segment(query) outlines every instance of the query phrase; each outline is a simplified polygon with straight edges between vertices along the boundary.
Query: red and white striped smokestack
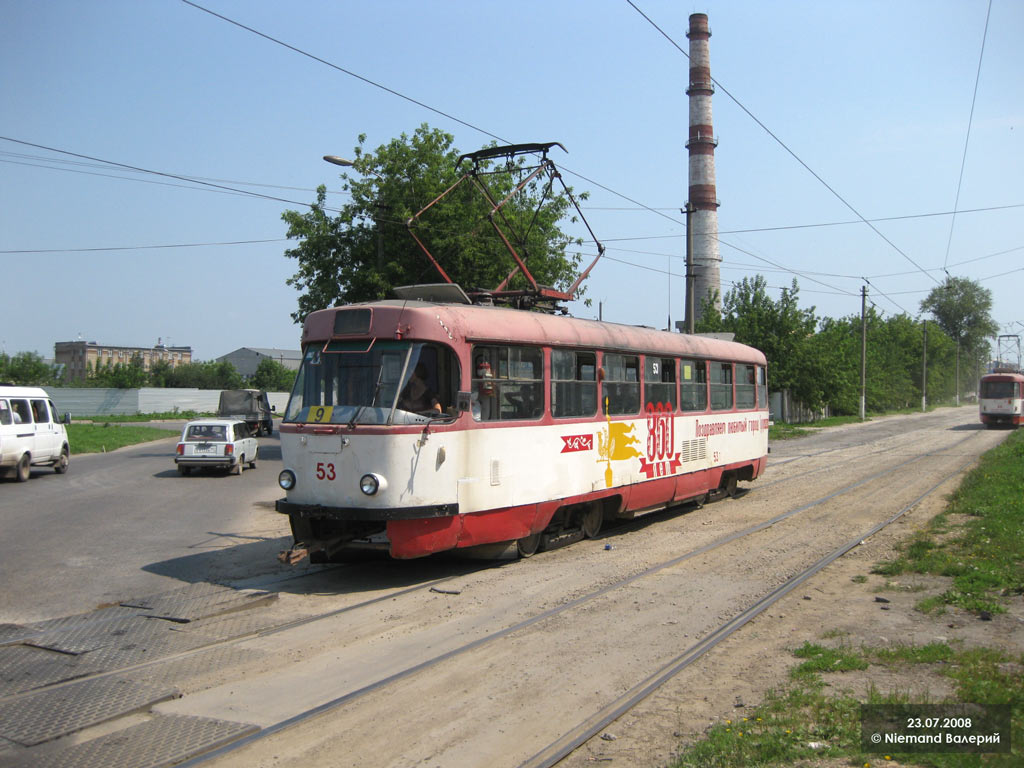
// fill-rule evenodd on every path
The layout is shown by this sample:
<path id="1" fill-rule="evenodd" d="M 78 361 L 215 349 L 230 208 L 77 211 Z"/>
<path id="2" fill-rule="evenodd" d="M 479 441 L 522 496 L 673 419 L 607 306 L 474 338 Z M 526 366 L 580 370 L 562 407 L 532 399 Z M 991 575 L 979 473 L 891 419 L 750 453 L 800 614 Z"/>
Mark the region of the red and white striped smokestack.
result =
<path id="1" fill-rule="evenodd" d="M 689 138 L 685 145 L 689 152 L 688 189 L 689 204 L 693 210 L 689 220 L 693 230 L 692 249 L 695 282 L 693 316 L 699 320 L 702 306 L 710 294 L 714 295 L 716 307 L 721 308 L 720 271 L 721 258 L 717 239 L 718 231 L 717 211 L 719 204 L 716 191 L 714 153 L 717 142 L 713 134 L 712 117 L 712 96 L 714 89 L 710 73 L 709 48 L 710 31 L 707 14 L 697 13 L 689 16 L 689 86 L 686 92 L 689 98 Z"/>

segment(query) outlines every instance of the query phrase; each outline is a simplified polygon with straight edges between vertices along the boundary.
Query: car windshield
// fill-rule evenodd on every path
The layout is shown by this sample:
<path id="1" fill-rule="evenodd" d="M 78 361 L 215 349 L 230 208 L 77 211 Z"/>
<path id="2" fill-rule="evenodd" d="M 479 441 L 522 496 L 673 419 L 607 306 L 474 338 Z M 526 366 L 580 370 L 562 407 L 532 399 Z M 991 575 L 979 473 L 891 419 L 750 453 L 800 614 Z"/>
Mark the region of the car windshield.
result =
<path id="1" fill-rule="evenodd" d="M 425 423 L 431 419 L 453 417 L 458 377 L 458 363 L 452 351 L 441 345 L 411 342 L 365 340 L 354 342 L 332 342 L 307 347 L 284 417 L 285 422 L 380 425 L 403 425 Z"/>
<path id="2" fill-rule="evenodd" d="M 191 442 L 213 441 L 226 442 L 226 433 L 224 425 L 190 425 L 186 434 L 186 441 Z"/>

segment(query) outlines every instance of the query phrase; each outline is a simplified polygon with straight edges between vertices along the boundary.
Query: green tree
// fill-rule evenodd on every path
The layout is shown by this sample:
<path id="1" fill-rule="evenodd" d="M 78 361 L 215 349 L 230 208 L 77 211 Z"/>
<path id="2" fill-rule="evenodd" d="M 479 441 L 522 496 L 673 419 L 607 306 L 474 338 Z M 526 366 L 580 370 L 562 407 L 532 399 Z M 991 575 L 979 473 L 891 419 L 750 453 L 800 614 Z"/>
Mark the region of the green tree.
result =
<path id="1" fill-rule="evenodd" d="M 259 363 L 255 372 L 249 380 L 250 387 L 266 391 L 285 392 L 290 392 L 297 372 L 289 369 L 279 362 L 265 356 Z"/>
<path id="2" fill-rule="evenodd" d="M 88 373 L 86 382 L 87 386 L 125 389 L 142 387 L 146 385 L 148 378 L 141 355 L 135 354 L 127 364 L 123 363 L 113 364 L 109 362 L 105 365 L 98 365 L 95 370 Z"/>
<path id="3" fill-rule="evenodd" d="M 169 361 L 163 360 L 156 360 L 150 367 L 148 384 L 152 387 L 163 388 L 169 386 L 167 382 L 172 375 L 173 367 Z"/>
<path id="4" fill-rule="evenodd" d="M 404 134 L 372 152 L 364 150 L 365 135 L 361 135 L 354 150 L 353 175 L 341 174 L 343 191 L 352 196 L 335 217 L 325 209 L 326 188 L 318 187 L 316 201 L 307 212 L 285 211 L 281 216 L 288 226 L 287 236 L 299 243 L 284 253 L 298 262 L 297 272 L 286 282 L 302 292 L 293 319 L 300 323 L 309 312 L 329 306 L 385 298 L 394 286 L 443 281 L 408 231 L 405 222 L 455 183 L 466 169 L 456 166 L 460 152 L 453 146 L 454 136 L 423 124 L 410 136 Z M 491 210 L 478 189 L 467 180 L 422 216 L 414 230 L 453 281 L 467 288 L 493 289 L 508 275 L 515 263 L 485 216 Z M 531 271 L 540 284 L 568 289 L 581 257 L 568 251 L 573 241 L 558 228 L 571 205 L 565 194 L 549 194 L 536 179 L 513 197 L 502 211 L 510 226 L 503 229 L 521 254 L 525 254 Z M 487 182 L 496 200 L 504 199 L 519 181 L 515 173 L 487 176 Z M 522 173 L 522 162 L 513 166 Z"/>
<path id="5" fill-rule="evenodd" d="M 206 362 L 193 362 L 177 366 L 163 374 L 166 387 L 179 388 L 220 389 L 236 389 L 243 388 L 244 382 L 241 376 L 231 363 L 225 361 L 219 362 L 210 361 Z"/>
<path id="6" fill-rule="evenodd" d="M 54 384 L 58 378 L 55 366 L 46 363 L 40 355 L 34 352 L 19 352 L 12 357 L 5 354 L 0 354 L 0 380 L 14 384 L 29 386 L 44 386 Z"/>
<path id="7" fill-rule="evenodd" d="M 998 333 L 998 325 L 991 316 L 992 300 L 991 292 L 976 282 L 966 278 L 947 277 L 946 281 L 932 290 L 920 305 L 921 312 L 929 312 L 943 331 L 961 348 L 961 370 L 974 381 L 989 357 L 991 350 L 989 340 Z"/>

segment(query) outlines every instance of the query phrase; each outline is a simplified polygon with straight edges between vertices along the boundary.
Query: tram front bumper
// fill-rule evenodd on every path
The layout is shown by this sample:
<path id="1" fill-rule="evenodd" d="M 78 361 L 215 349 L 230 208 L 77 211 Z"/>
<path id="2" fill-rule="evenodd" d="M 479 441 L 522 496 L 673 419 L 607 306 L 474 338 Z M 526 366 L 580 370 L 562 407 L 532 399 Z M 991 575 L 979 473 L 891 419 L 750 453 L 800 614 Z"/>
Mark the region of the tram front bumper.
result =
<path id="1" fill-rule="evenodd" d="M 392 520 L 407 520 L 453 516 L 459 514 L 459 503 L 393 508 L 337 507 L 323 505 L 294 503 L 284 499 L 278 499 L 275 504 L 276 511 L 293 517 L 332 520 L 351 522 L 384 522 Z"/>

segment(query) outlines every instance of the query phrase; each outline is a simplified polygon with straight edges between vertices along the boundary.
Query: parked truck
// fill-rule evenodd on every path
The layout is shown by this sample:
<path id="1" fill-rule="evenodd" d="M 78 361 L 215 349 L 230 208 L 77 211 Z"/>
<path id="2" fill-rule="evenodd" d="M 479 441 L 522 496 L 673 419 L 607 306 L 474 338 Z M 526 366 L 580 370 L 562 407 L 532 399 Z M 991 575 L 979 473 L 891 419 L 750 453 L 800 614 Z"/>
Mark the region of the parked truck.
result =
<path id="1" fill-rule="evenodd" d="M 218 410 L 218 417 L 233 417 L 246 422 L 252 434 L 259 436 L 272 434 L 273 428 L 273 413 L 274 409 L 269 403 L 266 391 L 252 389 L 226 390 L 221 393 Z"/>

